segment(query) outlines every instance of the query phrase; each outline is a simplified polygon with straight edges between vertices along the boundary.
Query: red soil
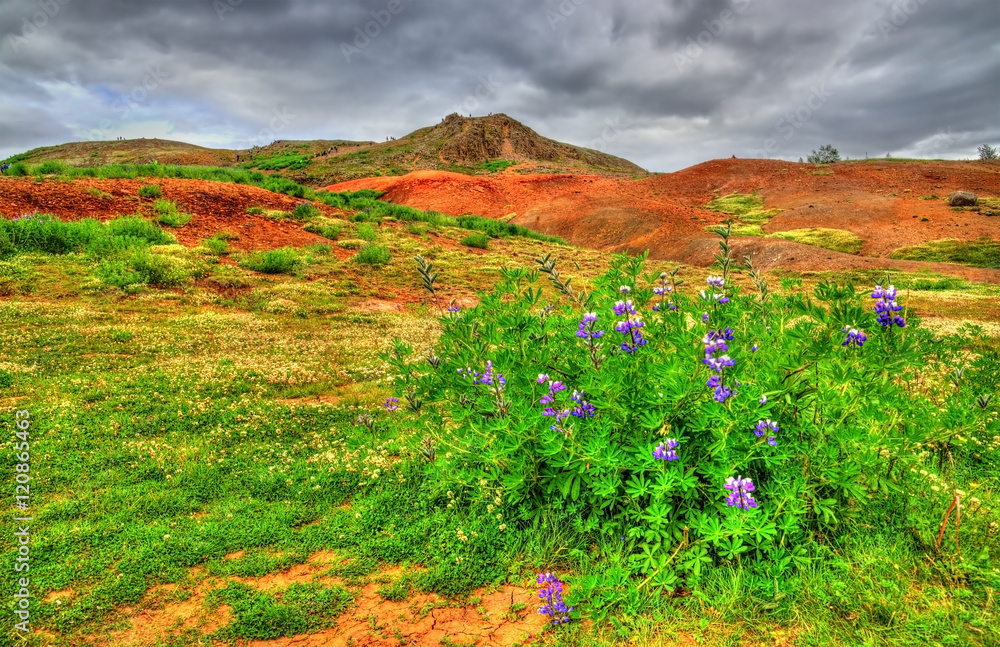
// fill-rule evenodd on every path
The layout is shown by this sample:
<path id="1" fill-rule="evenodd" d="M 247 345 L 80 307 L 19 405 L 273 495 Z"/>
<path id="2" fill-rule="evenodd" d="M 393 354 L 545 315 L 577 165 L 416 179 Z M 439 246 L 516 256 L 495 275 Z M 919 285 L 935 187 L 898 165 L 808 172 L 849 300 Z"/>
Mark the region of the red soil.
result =
<path id="1" fill-rule="evenodd" d="M 733 240 L 738 258 L 753 250 L 759 269 L 779 267 L 802 270 L 893 267 L 910 271 L 926 268 L 976 280 L 1000 283 L 1000 272 L 943 264 L 889 260 L 888 255 L 898 247 L 946 238 L 973 239 L 985 236 L 1000 239 L 1000 220 L 977 213 L 952 211 L 943 200 L 917 200 L 919 196 L 944 195 L 956 190 L 972 190 L 982 197 L 1000 196 L 1000 165 L 980 162 L 855 162 L 834 164 L 822 172 L 833 171 L 833 175 L 814 175 L 814 165 L 752 159 L 725 159 L 706 162 L 678 172 L 634 180 L 578 175 L 521 175 L 511 170 L 493 177 L 472 176 L 436 171 L 420 171 L 401 176 L 362 179 L 330 186 L 330 192 L 371 188 L 386 191 L 386 200 L 452 215 L 474 214 L 497 219 L 516 213 L 511 222 L 563 238 L 572 243 L 606 250 L 640 252 L 649 248 L 651 257 L 699 265 L 710 265 L 719 237 L 704 231 L 704 226 L 721 223 L 725 216 L 701 208 L 716 195 L 759 192 L 765 199 L 765 207 L 785 209 L 763 227 L 766 234 L 808 227 L 822 227 L 852 231 L 866 241 L 858 256 L 782 240 L 746 237 Z"/>

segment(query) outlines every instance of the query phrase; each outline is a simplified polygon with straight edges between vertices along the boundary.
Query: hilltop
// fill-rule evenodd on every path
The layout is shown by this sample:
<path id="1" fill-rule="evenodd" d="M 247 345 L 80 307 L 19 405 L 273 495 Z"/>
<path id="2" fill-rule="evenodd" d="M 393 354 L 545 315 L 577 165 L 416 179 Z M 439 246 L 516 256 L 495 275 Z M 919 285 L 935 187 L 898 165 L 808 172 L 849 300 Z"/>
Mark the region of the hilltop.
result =
<path id="1" fill-rule="evenodd" d="M 8 159 L 33 164 L 49 161 L 60 161 L 75 167 L 93 166 L 111 163 L 142 164 L 154 159 L 160 163 L 188 165 L 233 166 L 277 174 L 307 186 L 315 187 L 367 177 L 396 176 L 419 170 L 437 170 L 472 175 L 523 173 L 581 173 L 618 177 L 645 177 L 648 173 L 636 164 L 612 155 L 546 138 L 506 114 L 472 117 L 451 114 L 436 125 L 423 128 L 393 140 L 381 142 L 343 140 L 280 140 L 250 150 L 212 149 L 169 140 L 151 139 L 81 142 L 38 148 Z"/>

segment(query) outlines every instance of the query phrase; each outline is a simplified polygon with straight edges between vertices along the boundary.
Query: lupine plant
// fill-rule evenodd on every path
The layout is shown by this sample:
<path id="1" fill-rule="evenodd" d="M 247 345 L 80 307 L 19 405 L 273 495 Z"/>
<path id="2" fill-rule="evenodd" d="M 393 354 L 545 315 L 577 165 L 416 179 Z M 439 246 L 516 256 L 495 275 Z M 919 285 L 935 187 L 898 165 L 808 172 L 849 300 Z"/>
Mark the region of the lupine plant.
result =
<path id="1" fill-rule="evenodd" d="M 915 480 L 928 451 L 940 452 L 942 469 L 961 450 L 955 438 L 976 428 L 981 436 L 1000 434 L 992 402 L 970 388 L 955 388 L 945 396 L 915 381 L 929 363 L 958 361 L 911 313 L 904 330 L 894 287 L 874 289 L 875 311 L 852 285 L 819 284 L 812 295 L 745 294 L 729 261 L 722 274 L 707 277 L 708 290 L 681 291 L 661 274 L 642 277 L 645 256 L 615 255 L 608 271 L 584 291 L 569 290 L 547 255 L 539 272 L 505 270 L 497 289 L 459 317 L 442 317 L 443 332 L 431 355 L 437 360 L 418 371 L 400 361 L 395 389 L 416 389 L 427 403 L 415 424 L 429 431 L 416 452 L 429 456 L 427 477 L 443 492 L 474 482 L 501 494 L 508 521 L 530 533 L 559 527 L 570 558 L 588 556 L 589 546 L 611 538 L 625 555 L 620 572 L 581 574 L 573 584 L 574 600 L 588 600 L 597 619 L 616 596 L 605 591 L 662 592 L 696 588 L 710 566 L 738 562 L 759 571 L 766 582 L 783 581 L 788 572 L 830 553 L 822 546 L 846 530 L 871 522 L 872 506 L 879 503 L 889 522 L 905 529 L 937 526 L 953 495 L 950 491 L 917 506 L 912 495 L 926 492 Z M 597 322 L 616 317 L 620 343 L 600 346 Z M 543 292 L 533 284 L 546 273 L 557 290 L 556 301 L 543 309 Z"/>

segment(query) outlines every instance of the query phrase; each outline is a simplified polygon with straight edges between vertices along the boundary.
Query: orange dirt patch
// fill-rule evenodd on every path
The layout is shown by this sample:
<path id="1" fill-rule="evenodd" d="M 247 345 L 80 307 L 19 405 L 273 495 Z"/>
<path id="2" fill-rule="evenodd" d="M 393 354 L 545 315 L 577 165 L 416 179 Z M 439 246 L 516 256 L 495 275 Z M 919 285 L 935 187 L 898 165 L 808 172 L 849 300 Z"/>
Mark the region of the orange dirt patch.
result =
<path id="1" fill-rule="evenodd" d="M 496 590 L 479 590 L 474 593 L 479 603 L 459 607 L 437 595 L 418 594 L 399 602 L 385 600 L 377 594 L 381 585 L 420 568 L 391 566 L 371 575 L 363 587 L 356 589 L 357 605 L 339 618 L 333 628 L 319 633 L 248 643 L 255 647 L 346 645 L 374 647 L 398 647 L 401 635 L 406 645 L 438 647 L 444 637 L 455 643 L 480 647 L 508 645 L 515 641 L 527 642 L 545 626 L 546 618 L 537 613 L 537 595 L 529 588 L 508 585 Z M 322 575 L 333 565 L 343 559 L 337 553 L 323 550 L 311 555 L 306 562 L 264 577 L 206 576 L 204 566 L 193 567 L 185 584 L 168 583 L 151 587 L 137 606 L 120 608 L 108 621 L 113 630 L 103 630 L 84 638 L 85 644 L 103 647 L 151 647 L 187 632 L 208 636 L 231 622 L 231 609 L 225 605 L 210 611 L 205 603 L 208 592 L 227 586 L 227 582 L 240 582 L 262 591 L 280 592 L 295 583 L 315 583 L 326 586 L 345 585 L 341 579 Z M 50 599 L 74 595 L 69 590 L 51 593 Z M 245 551 L 236 551 L 225 558 L 240 559 Z"/>
<path id="2" fill-rule="evenodd" d="M 491 593 L 480 590 L 473 594 L 482 599 L 476 607 L 451 607 L 437 595 L 416 595 L 405 601 L 395 602 L 381 599 L 376 592 L 379 585 L 371 583 L 362 589 L 357 607 L 340 618 L 335 628 L 317 633 L 264 641 L 251 641 L 251 647 L 348 647 L 397 647 L 401 644 L 416 647 L 439 647 L 445 638 L 456 644 L 498 647 L 510 645 L 514 642 L 530 643 L 544 627 L 547 618 L 537 613 L 537 595 L 530 589 L 509 585 Z M 526 605 L 518 611 L 512 611 L 514 604 Z"/>
<path id="3" fill-rule="evenodd" d="M 386 200 L 454 216 L 471 214 L 498 219 L 516 211 L 512 222 L 586 247 L 634 253 L 649 249 L 651 258 L 705 266 L 711 263 L 719 237 L 704 231 L 704 226 L 720 224 L 727 216 L 701 208 L 714 197 L 735 193 L 758 193 L 765 197 L 765 207 L 785 209 L 764 226 L 765 234 L 810 227 L 843 229 L 855 233 L 865 241 L 859 257 L 779 239 L 734 238 L 735 255 L 756 252 L 758 269 L 782 268 L 800 270 L 890 267 L 911 271 L 926 268 L 975 280 L 1000 283 L 1000 272 L 946 264 L 891 260 L 887 256 L 898 247 L 951 237 L 970 240 L 985 236 L 1000 240 L 1000 218 L 951 210 L 944 200 L 917 200 L 924 195 L 946 196 L 953 191 L 968 188 L 982 197 L 1000 196 L 1000 164 L 978 162 L 846 162 L 829 166 L 832 175 L 814 175 L 814 165 L 755 159 L 726 159 L 707 162 L 680 171 L 636 180 L 572 174 L 530 175 L 511 172 L 485 178 L 438 171 L 418 171 L 403 176 L 368 178 L 329 186 L 330 192 L 370 188 L 386 191 Z"/>

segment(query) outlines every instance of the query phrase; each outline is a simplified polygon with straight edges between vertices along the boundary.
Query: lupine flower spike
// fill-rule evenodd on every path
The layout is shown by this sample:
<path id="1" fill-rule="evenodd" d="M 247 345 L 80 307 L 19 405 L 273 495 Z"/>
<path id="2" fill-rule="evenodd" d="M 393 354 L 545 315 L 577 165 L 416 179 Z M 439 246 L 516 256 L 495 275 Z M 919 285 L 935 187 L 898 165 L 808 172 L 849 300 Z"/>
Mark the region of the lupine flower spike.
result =
<path id="1" fill-rule="evenodd" d="M 768 419 L 766 420 L 761 420 L 756 424 L 754 432 L 755 436 L 760 437 L 764 436 L 769 431 L 778 432 L 779 430 L 777 423 Z"/>
<path id="2" fill-rule="evenodd" d="M 613 308 L 615 315 L 620 317 L 625 316 L 624 320 L 618 322 L 615 329 L 625 337 L 620 349 L 628 353 L 632 353 L 639 347 L 647 344 L 640 330 L 645 324 L 638 315 L 631 299 L 616 302 Z M 631 292 L 629 286 L 621 286 L 620 291 L 621 295 L 627 295 Z"/>
<path id="3" fill-rule="evenodd" d="M 843 346 L 849 346 L 854 345 L 858 347 L 862 347 L 867 338 L 863 331 L 852 328 L 848 329 L 846 327 L 842 329 L 848 335 L 842 345 Z"/>
<path id="4" fill-rule="evenodd" d="M 894 325 L 900 327 L 904 327 L 905 323 L 904 319 L 895 313 L 902 310 L 902 306 L 896 303 L 895 299 L 897 294 L 896 288 L 892 285 L 887 288 L 883 289 L 881 285 L 877 285 L 871 296 L 877 300 L 874 307 L 878 323 L 884 327 L 890 328 Z"/>
<path id="5" fill-rule="evenodd" d="M 734 366 L 735 362 L 727 355 L 713 356 L 714 354 L 728 350 L 728 346 L 726 342 L 734 339 L 733 329 L 728 327 L 723 330 L 710 330 L 704 337 L 702 342 L 705 346 L 706 355 L 703 361 L 715 374 L 707 382 L 707 386 L 715 390 L 714 400 L 723 403 L 734 394 L 731 389 L 724 384 L 724 369 Z"/>
<path id="6" fill-rule="evenodd" d="M 654 460 L 660 460 L 671 461 L 679 459 L 676 449 L 679 445 L 679 443 L 676 439 L 667 439 L 666 444 L 661 443 L 654 449 L 653 456 Z"/>
<path id="7" fill-rule="evenodd" d="M 399 409 L 398 402 L 398 398 L 392 397 L 388 397 L 383 405 L 388 412 L 394 412 Z"/>
<path id="8" fill-rule="evenodd" d="M 751 493 L 756 489 L 750 478 L 743 479 L 742 477 L 733 478 L 729 477 L 724 486 L 730 493 L 727 497 L 727 505 L 733 508 L 733 506 L 747 510 L 757 507 L 757 503 Z"/>
<path id="9" fill-rule="evenodd" d="M 652 310 L 661 312 L 665 299 L 670 310 L 675 310 L 676 307 L 670 300 L 666 299 L 666 294 L 673 291 L 673 287 L 667 283 L 668 275 L 666 272 L 662 272 L 659 277 L 660 285 L 653 287 L 653 293 L 661 297 L 658 303 L 653 305 Z"/>
<path id="10" fill-rule="evenodd" d="M 546 603 L 539 609 L 539 613 L 551 617 L 551 625 L 560 625 L 570 621 L 570 614 L 576 607 L 567 607 L 562 598 L 563 584 L 553 572 L 547 572 L 538 575 L 536 583 L 542 586 L 538 596 Z"/>

